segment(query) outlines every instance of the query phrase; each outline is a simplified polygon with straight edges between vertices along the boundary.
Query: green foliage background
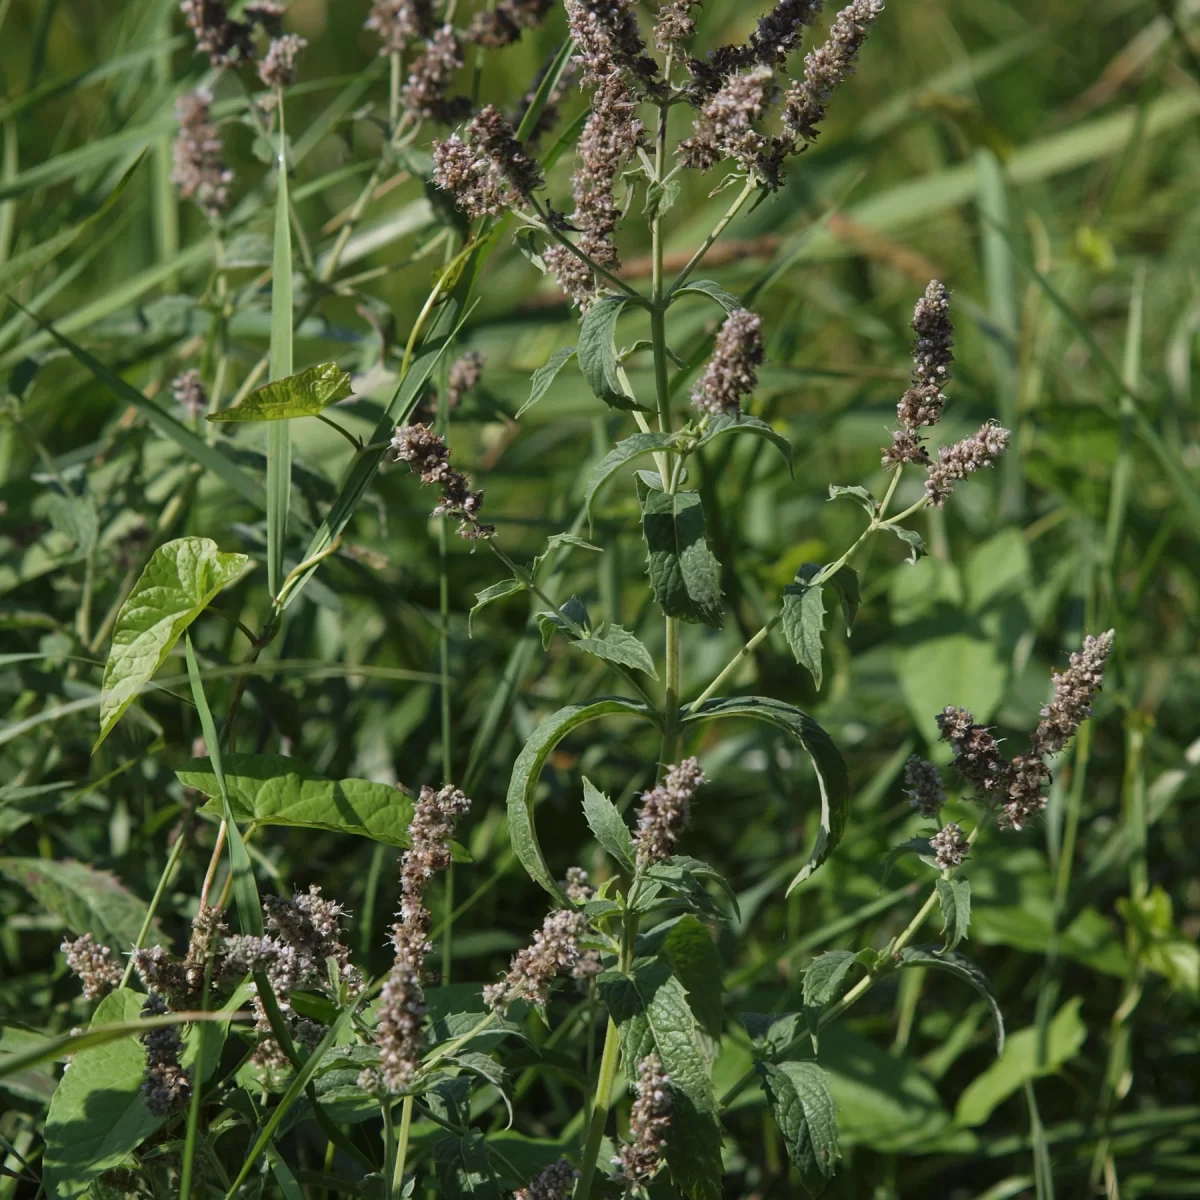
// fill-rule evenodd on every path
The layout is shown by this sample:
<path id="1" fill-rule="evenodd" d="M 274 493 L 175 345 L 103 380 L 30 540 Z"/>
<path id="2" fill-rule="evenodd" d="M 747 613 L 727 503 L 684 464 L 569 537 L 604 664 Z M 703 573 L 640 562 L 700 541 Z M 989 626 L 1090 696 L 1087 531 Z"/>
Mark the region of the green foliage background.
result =
<path id="1" fill-rule="evenodd" d="M 1118 646 L 1094 720 L 1058 773 L 1045 821 L 1023 835 L 988 835 L 973 852 L 971 953 L 993 981 L 1013 1039 L 997 1067 L 986 1006 L 956 980 L 913 972 L 871 994 L 821 1046 L 838 1064 L 845 1161 L 828 1194 L 840 1197 L 1032 1195 L 1035 1153 L 1049 1155 L 1058 1195 L 1193 1196 L 1200 1173 L 1200 882 L 1197 566 L 1200 561 L 1200 444 L 1193 373 L 1200 316 L 1200 11 L 1142 0 L 895 0 L 811 151 L 793 165 L 786 188 L 735 223 L 705 272 L 737 295 L 756 285 L 768 352 L 753 410 L 792 441 L 796 474 L 757 439 L 726 439 L 695 464 L 726 594 L 725 632 L 686 629 L 685 676 L 706 680 L 771 615 L 801 562 L 835 558 L 862 527 L 856 505 L 826 502 L 830 483 L 886 487 L 877 455 L 908 374 L 911 305 L 932 276 L 954 289 L 958 364 L 940 440 L 950 441 L 995 415 L 1016 435 L 1001 470 L 965 484 L 926 527 L 930 557 L 909 566 L 903 544 L 875 545 L 851 638 L 830 618 L 820 693 L 778 636 L 763 644 L 737 682 L 813 712 L 843 749 L 856 791 L 846 839 L 828 864 L 785 902 L 781 890 L 805 859 L 815 819 L 814 782 L 799 757 L 757 726 L 699 746 L 711 776 L 685 849 L 726 869 L 741 902 L 741 921 L 717 945 L 736 1011 L 797 1007 L 800 970 L 819 949 L 880 945 L 912 916 L 920 876 L 902 859 L 884 882 L 886 852 L 916 832 L 899 774 L 912 749 L 945 761 L 932 716 L 957 703 L 1016 738 L 1035 724 L 1049 674 L 1088 633 L 1115 626 Z M 150 897 L 188 798 L 174 775 L 201 732 L 179 656 L 92 756 L 110 618 L 151 550 L 167 538 L 198 533 L 261 564 L 215 602 L 222 615 L 258 629 L 265 613 L 264 521 L 61 350 L 9 299 L 0 299 L 0 383 L 10 399 L 0 434 L 0 1017 L 52 1034 L 83 1023 L 85 1009 L 56 949 L 65 931 L 112 930 L 129 917 L 68 882 L 31 884 L 9 859 L 79 860 Z M 166 406 L 178 370 L 202 364 L 215 296 L 208 226 L 169 186 L 174 96 L 202 78 L 170 1 L 0 0 L 0 286 Z M 441 783 L 439 539 L 415 480 L 388 470 L 248 681 L 238 749 L 294 756 L 331 778 Z M 502 800 L 512 761 L 540 714 L 608 688 L 601 665 L 557 640 L 544 652 L 525 597 L 503 600 L 466 622 L 476 592 L 504 577 L 496 559 L 451 536 L 446 547 L 454 777 L 476 800 L 448 905 L 459 907 L 446 969 L 454 980 L 491 980 L 542 917 L 546 898 L 513 861 Z M 518 423 L 530 373 L 576 337 L 575 316 L 506 238 L 492 252 L 459 346 L 483 353 L 484 380 L 452 415 L 454 456 L 476 479 L 508 553 L 525 562 L 578 519 L 587 468 L 630 428 L 595 400 L 573 366 Z M 355 373 L 360 403 L 339 410 L 347 427 L 366 435 L 443 252 L 434 198 L 398 171 L 353 237 L 335 290 L 297 283 L 296 368 L 334 359 Z M 311 42 L 287 110 L 298 217 L 319 261 L 379 153 L 379 131 L 353 114 L 386 87 L 360 2 L 294 0 L 288 23 Z M 270 828 L 251 843 L 262 888 L 319 885 L 354 911 L 353 945 L 373 973 L 387 968 L 385 933 L 396 898 L 395 850 L 362 839 Z M 538 824 L 553 871 L 601 864 L 580 813 L 580 772 L 625 804 L 652 781 L 655 744 L 615 723 L 591 725 L 553 755 Z M 237 213 L 229 391 L 267 350 L 273 193 L 232 89 L 221 85 Z M 645 587 L 643 546 L 632 491 L 613 484 L 598 501 L 593 553 L 572 549 L 554 585 L 658 648 L 662 629 Z M 746 1156 L 727 1159 L 729 1195 L 789 1195 L 786 1158 L 755 1097 L 731 1118 Z M 318 520 L 350 451 L 326 425 L 295 422 L 295 514 Z M 481 96 L 513 104 L 562 36 L 560 17 L 482 66 Z M 247 645 L 235 625 L 209 613 L 192 630 L 214 703 L 222 712 Z M 0 1136 L 25 1153 L 35 1146 L 50 1076 L 33 1072 L 0 1091 Z M 583 1103 L 576 1079 L 551 1073 L 528 1081 L 521 1128 L 548 1137 Z M 199 824 L 160 915 L 166 937 L 182 938 L 208 860 L 215 826 Z M 669 219 L 668 255 L 688 255 L 728 202 L 687 184 Z M 712 0 L 700 22 L 709 43 L 745 37 L 755 13 L 733 0 Z M 672 312 L 674 349 L 688 357 L 712 334 L 713 310 L 698 299 Z M 263 427 L 245 427 L 232 442 L 244 470 L 262 475 Z M 1033 1077 L 1044 1134 L 1033 1128 L 1022 1085 Z M 552 194 L 565 194 L 570 154 L 550 174 Z M 631 274 L 648 247 L 622 244 Z M 635 386 L 651 373 L 645 354 L 630 369 Z M 144 151 L 121 196 L 98 211 Z M 729 1049 L 727 1083 L 745 1066 Z M 0 1198 L 25 1194 L 1 1175 Z"/>

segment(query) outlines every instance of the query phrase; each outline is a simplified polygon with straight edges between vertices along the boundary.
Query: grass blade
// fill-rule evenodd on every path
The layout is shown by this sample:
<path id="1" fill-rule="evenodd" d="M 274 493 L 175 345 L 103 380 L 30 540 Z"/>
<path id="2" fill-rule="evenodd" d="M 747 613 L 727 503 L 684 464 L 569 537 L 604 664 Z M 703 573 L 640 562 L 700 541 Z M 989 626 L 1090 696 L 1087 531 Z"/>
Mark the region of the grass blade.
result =
<path id="1" fill-rule="evenodd" d="M 271 382 L 285 378 L 293 373 L 293 286 L 288 171 L 282 102 L 279 106 L 280 125 L 277 169 L 278 185 L 276 198 L 269 374 Z M 287 529 L 291 484 L 291 457 L 290 424 L 284 420 L 271 423 L 268 430 L 267 452 L 267 557 L 269 594 L 274 598 L 279 595 L 283 579 L 283 560 Z"/>

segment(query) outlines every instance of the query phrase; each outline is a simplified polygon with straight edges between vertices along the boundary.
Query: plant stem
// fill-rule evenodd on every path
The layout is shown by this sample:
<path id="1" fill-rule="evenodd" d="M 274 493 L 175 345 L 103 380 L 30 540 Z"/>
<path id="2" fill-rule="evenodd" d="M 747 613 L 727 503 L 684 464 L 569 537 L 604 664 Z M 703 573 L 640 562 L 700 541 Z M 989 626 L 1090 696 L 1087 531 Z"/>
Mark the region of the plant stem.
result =
<path id="1" fill-rule="evenodd" d="M 693 271 L 732 221 L 750 196 L 756 189 L 756 185 L 748 180 L 737 198 L 677 276 L 669 291 L 668 296 L 679 290 Z"/>

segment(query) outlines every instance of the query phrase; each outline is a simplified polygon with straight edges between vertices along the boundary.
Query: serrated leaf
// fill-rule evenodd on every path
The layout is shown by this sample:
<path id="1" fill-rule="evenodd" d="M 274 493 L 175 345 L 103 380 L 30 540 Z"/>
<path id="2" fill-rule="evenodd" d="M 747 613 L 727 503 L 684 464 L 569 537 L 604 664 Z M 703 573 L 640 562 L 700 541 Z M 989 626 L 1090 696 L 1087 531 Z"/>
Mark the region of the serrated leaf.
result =
<path id="1" fill-rule="evenodd" d="M 806 751 L 815 769 L 821 796 L 821 817 L 817 835 L 807 864 L 794 878 L 788 887 L 788 895 L 827 859 L 842 838 L 849 810 L 849 782 L 845 763 L 832 740 L 823 728 L 805 712 L 771 698 L 751 696 L 714 699 L 687 713 L 684 725 L 725 717 L 745 717 L 770 724 L 796 739 Z"/>
<path id="2" fill-rule="evenodd" d="M 268 383 L 249 393 L 238 404 L 208 415 L 206 420 L 216 423 L 241 423 L 275 421 L 317 415 L 330 405 L 352 396 L 351 375 L 331 361 Z"/>
<path id="3" fill-rule="evenodd" d="M 471 626 L 474 615 L 492 602 L 499 600 L 523 590 L 524 586 L 521 582 L 515 579 L 507 579 L 489 586 L 476 594 L 475 603 L 468 613 L 468 637 L 471 637 Z"/>
<path id="4" fill-rule="evenodd" d="M 843 566 L 826 581 L 828 585 L 836 589 L 841 600 L 847 636 L 849 636 L 861 602 L 859 582 L 857 572 L 849 566 Z"/>
<path id="5" fill-rule="evenodd" d="M 663 941 L 662 954 L 674 974 L 683 984 L 692 1013 L 703 1030 L 716 1041 L 721 1038 L 724 1024 L 723 981 L 724 969 L 709 926 L 691 914 L 685 914 L 674 923 Z"/>
<path id="6" fill-rule="evenodd" d="M 799 1013 L 763 1013 L 745 1012 L 738 1015 L 752 1040 L 763 1056 L 773 1058 L 785 1053 L 797 1040 L 805 1020 L 804 1015 Z"/>
<path id="7" fill-rule="evenodd" d="M 636 856 L 632 836 L 620 813 L 609 798 L 584 777 L 583 782 L 583 811 L 589 827 L 603 849 L 610 855 L 631 875 L 636 868 Z"/>
<path id="8" fill-rule="evenodd" d="M 834 999 L 846 974 L 856 962 L 855 954 L 847 950 L 831 950 L 816 957 L 804 971 L 803 984 L 803 1001 L 806 1006 L 822 1007 Z"/>
<path id="9" fill-rule="evenodd" d="M 705 295 L 714 300 L 728 315 L 744 307 L 741 300 L 724 289 L 715 281 L 703 279 L 689 281 L 675 291 L 672 296 L 690 293 Z"/>
<path id="10" fill-rule="evenodd" d="M 941 953 L 936 947 L 920 946 L 904 948 L 898 956 L 898 964 L 901 969 L 911 967 L 925 967 L 952 975 L 970 984 L 988 1004 L 993 1016 L 996 1032 L 997 1054 L 1003 1054 L 1005 1034 L 1002 1014 L 988 979 L 978 967 L 959 953 Z"/>
<path id="11" fill-rule="evenodd" d="M 744 433 L 766 441 L 780 451 L 788 465 L 790 473 L 793 465 L 792 447 L 789 440 L 761 419 L 745 414 L 737 415 L 719 415 L 712 418 L 698 445 L 706 445 L 722 435 Z"/>
<path id="12" fill-rule="evenodd" d="M 120 956 L 135 945 L 148 910 L 146 904 L 126 889 L 114 875 L 74 861 L 11 857 L 0 859 L 0 874 L 29 892 L 46 912 L 59 918 L 75 937 L 89 932 Z"/>
<path id="13" fill-rule="evenodd" d="M 907 561 L 914 564 L 927 553 L 921 535 L 914 530 L 897 525 L 886 525 L 883 527 L 890 531 L 907 544 L 911 550 Z"/>
<path id="14" fill-rule="evenodd" d="M 573 595 L 555 612 L 539 612 L 535 614 L 541 632 L 543 649 L 548 649 L 556 632 L 560 631 L 571 637 L 573 624 L 577 629 L 588 630 L 590 619 L 586 607 L 578 596 Z"/>
<path id="15" fill-rule="evenodd" d="M 154 676 L 181 635 L 222 589 L 239 578 L 250 560 L 242 553 L 222 553 L 211 539 L 187 536 L 164 544 L 156 550 L 118 613 L 103 680 L 100 710 L 100 732 L 93 751 L 102 743 L 141 689 Z"/>
<path id="16" fill-rule="evenodd" d="M 576 354 L 576 346 L 570 346 L 556 349 L 545 364 L 534 371 L 531 377 L 531 389 L 529 397 L 515 415 L 518 419 L 535 404 L 547 394 L 559 373 Z"/>
<path id="17" fill-rule="evenodd" d="M 590 518 L 592 502 L 598 489 L 617 471 L 625 464 L 642 455 L 672 448 L 677 441 L 673 434 L 650 432 L 635 434 L 619 443 L 593 468 L 585 493 L 585 505 Z"/>
<path id="18" fill-rule="evenodd" d="M 644 209 L 644 214 L 647 221 L 651 221 L 668 211 L 673 207 L 679 195 L 680 187 L 678 180 L 670 180 L 665 183 L 651 182 L 647 188 Z"/>
<path id="19" fill-rule="evenodd" d="M 700 1039 L 700 1031 L 688 1003 L 683 985 L 662 963 L 630 973 L 608 971 L 597 978 L 600 994 L 619 1031 L 626 1073 L 635 1078 L 637 1065 L 650 1053 L 657 1053 L 671 1082 L 672 1108 L 666 1158 L 675 1185 L 693 1200 L 720 1200 L 721 1132 L 715 1116 L 716 1106 L 711 1079 L 711 1067 Z"/>
<path id="20" fill-rule="evenodd" d="M 76 1053 L 52 1097 L 46 1120 L 44 1174 L 46 1194 L 54 1200 L 73 1200 L 84 1193 L 92 1179 L 123 1162 L 126 1156 L 162 1125 L 163 1119 L 150 1113 L 139 1094 L 145 1070 L 145 1049 L 138 1040 L 128 1036 Z M 129 989 L 118 989 L 101 1001 L 90 1023 L 92 1028 L 138 1020 L 145 997 Z"/>
<path id="21" fill-rule="evenodd" d="M 951 952 L 967 935 L 970 923 L 970 914 L 971 906 L 969 881 L 961 876 L 952 878 L 939 878 L 936 882 L 936 890 L 943 919 L 944 949 Z"/>
<path id="22" fill-rule="evenodd" d="M 797 663 L 805 667 L 812 676 L 816 687 L 820 689 L 823 677 L 822 644 L 825 611 L 822 585 L 813 586 L 805 582 L 796 582 L 786 587 L 782 599 L 782 624 L 786 638 Z"/>
<path id="23" fill-rule="evenodd" d="M 868 515 L 874 518 L 878 510 L 878 503 L 872 494 L 866 489 L 860 486 L 829 485 L 829 501 L 844 496 L 854 499 L 866 511 Z"/>
<path id="24" fill-rule="evenodd" d="M 775 1120 L 784 1139 L 790 1159 L 800 1175 L 802 1184 L 811 1196 L 818 1196 L 834 1173 L 839 1154 L 836 1109 L 824 1071 L 813 1061 L 797 1061 L 779 1064 L 759 1062 L 756 1066 Z"/>
<path id="25" fill-rule="evenodd" d="M 613 715 L 633 716 L 655 724 L 657 714 L 647 705 L 617 697 L 611 697 L 562 708 L 545 719 L 527 740 L 513 767 L 506 798 L 510 841 L 517 858 L 530 876 L 564 907 L 570 903 L 545 862 L 535 828 L 533 812 L 538 784 L 545 762 L 561 740 L 579 726 L 601 717 Z"/>
<path id="26" fill-rule="evenodd" d="M 719 629 L 722 624 L 722 597 L 719 564 L 707 545 L 703 506 L 698 492 L 684 491 L 679 493 L 649 492 L 643 502 L 643 531 L 648 550 L 648 573 L 656 599 L 665 614 Z"/>
<path id="27" fill-rule="evenodd" d="M 658 678 L 653 660 L 647 648 L 633 633 L 619 625 L 604 624 L 589 636 L 572 641 L 573 645 L 599 658 L 645 672 L 654 679 Z"/>
<path id="28" fill-rule="evenodd" d="M 577 351 L 580 367 L 595 395 L 614 408 L 626 411 L 646 409 L 625 391 L 619 374 L 615 343 L 615 327 L 624 307 L 633 298 L 626 296 L 608 296 L 597 301 L 589 307 L 582 321 Z"/>
<path id="29" fill-rule="evenodd" d="M 585 539 L 576 535 L 568 533 L 558 533 L 549 537 L 544 551 L 533 559 L 532 574 L 536 574 L 541 565 L 553 551 L 561 546 L 566 546 L 584 549 L 602 554 L 602 548 L 591 543 Z"/>
<path id="30" fill-rule="evenodd" d="M 233 817 L 240 824 L 279 825 L 363 836 L 388 845 L 405 848 L 410 845 L 408 829 L 413 813 L 413 800 L 391 785 L 359 779 L 327 780 L 294 757 L 232 753 L 223 755 L 223 771 Z M 201 757 L 185 763 L 176 773 L 181 783 L 211 798 L 201 811 L 221 817 L 220 787 L 210 759 Z M 470 857 L 459 846 L 454 853 L 459 862 Z"/>

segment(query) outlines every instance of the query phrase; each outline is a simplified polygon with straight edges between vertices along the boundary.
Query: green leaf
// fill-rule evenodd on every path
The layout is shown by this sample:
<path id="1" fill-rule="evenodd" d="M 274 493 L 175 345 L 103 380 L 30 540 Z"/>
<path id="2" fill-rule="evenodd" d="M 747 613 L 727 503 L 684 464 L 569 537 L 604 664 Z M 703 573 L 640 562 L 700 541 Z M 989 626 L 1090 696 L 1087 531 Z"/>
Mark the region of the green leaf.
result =
<path id="1" fill-rule="evenodd" d="M 29 892 L 45 911 L 62 920 L 68 930 L 76 936 L 89 932 L 118 954 L 122 954 L 136 943 L 148 911 L 146 904 L 128 891 L 113 874 L 73 861 L 13 857 L 0 859 L 0 873 Z"/>
<path id="2" fill-rule="evenodd" d="M 842 982 L 849 970 L 856 962 L 856 955 L 848 950 L 832 950 L 819 955 L 805 970 L 803 980 L 803 1001 L 805 1006 L 822 1008 L 837 996 Z"/>
<path id="3" fill-rule="evenodd" d="M 513 766 L 506 800 L 511 844 L 519 860 L 529 875 L 563 906 L 569 904 L 564 892 L 547 867 L 538 841 L 533 815 L 536 794 L 541 772 L 547 759 L 561 740 L 579 726 L 604 716 L 615 715 L 635 716 L 655 724 L 657 714 L 648 705 L 614 697 L 561 708 L 541 722 L 527 741 Z"/>
<path id="4" fill-rule="evenodd" d="M 710 1064 L 700 1039 L 700 1031 L 690 1009 L 682 983 L 663 964 L 657 964 L 629 974 L 611 969 L 598 977 L 599 992 L 620 1033 L 623 1059 L 627 1076 L 635 1079 L 637 1064 L 649 1054 L 656 1051 L 671 1082 L 672 1111 L 666 1158 L 676 1187 L 694 1200 L 719 1200 L 721 1172 L 721 1131 L 716 1119 Z"/>
<path id="5" fill-rule="evenodd" d="M 574 640 L 573 645 L 599 658 L 645 672 L 656 680 L 657 675 L 653 659 L 644 644 L 630 631 L 619 625 L 612 625 L 605 623 L 585 637 Z"/>
<path id="6" fill-rule="evenodd" d="M 890 849 L 885 860 L 881 884 L 885 883 L 895 862 L 902 856 L 911 853 L 917 854 L 926 865 L 937 869 L 936 856 L 930 845 L 928 838 L 915 837 Z"/>
<path id="7" fill-rule="evenodd" d="M 745 717 L 767 723 L 795 738 L 806 751 L 817 775 L 821 799 L 820 824 L 808 862 L 789 884 L 788 895 L 821 865 L 841 840 L 849 811 L 850 793 L 846 766 L 836 746 L 822 727 L 806 713 L 772 698 L 750 696 L 713 699 L 696 709 L 688 711 L 684 724 L 728 717 Z"/>
<path id="8" fill-rule="evenodd" d="M 943 919 L 944 948 L 948 951 L 954 950 L 959 943 L 966 937 L 970 922 L 970 886 L 967 878 L 955 877 L 953 878 L 939 878 L 936 883 L 936 890 Z"/>
<path id="9" fill-rule="evenodd" d="M 531 379 L 531 389 L 529 397 L 517 412 L 516 416 L 517 420 L 536 403 L 547 394 L 558 374 L 563 368 L 576 354 L 576 347 L 570 346 L 556 349 L 545 364 L 533 372 Z"/>
<path id="10" fill-rule="evenodd" d="M 722 435 L 733 433 L 746 433 L 768 442 L 780 451 L 792 472 L 793 460 L 792 447 L 789 440 L 761 419 L 744 414 L 737 415 L 719 415 L 711 419 L 705 432 L 698 445 L 703 447 Z"/>
<path id="11" fill-rule="evenodd" d="M 253 391 L 236 405 L 208 415 L 207 420 L 214 422 L 253 422 L 278 421 L 319 414 L 330 405 L 351 396 L 351 376 L 331 361 L 271 382 Z"/>
<path id="12" fill-rule="evenodd" d="M 795 583 L 788 585 L 783 594 L 781 615 L 784 632 L 796 661 L 810 672 L 817 688 L 821 687 L 823 677 L 822 640 L 825 614 L 822 585 L 813 586 L 801 579 L 802 567 Z M 811 570 L 809 578 L 821 569 L 815 564 L 805 564 Z"/>
<path id="13" fill-rule="evenodd" d="M 140 1090 L 145 1068 L 145 1050 L 138 1040 L 128 1036 L 76 1053 L 53 1094 L 46 1119 L 44 1177 L 47 1195 L 54 1200 L 75 1200 L 98 1175 L 121 1164 L 125 1157 L 161 1126 L 164 1120 L 151 1114 L 141 1099 Z M 129 989 L 118 989 L 101 1001 L 90 1023 L 91 1028 L 134 1021 L 138 1018 L 146 997 Z"/>
<path id="14" fill-rule="evenodd" d="M 299 827 L 367 837 L 387 845 L 406 848 L 410 845 L 408 831 L 413 812 L 413 800 L 391 785 L 359 779 L 335 781 L 325 778 L 292 757 L 233 753 L 224 755 L 224 775 L 233 814 L 238 822 Z M 221 816 L 219 782 L 207 757 L 187 761 L 176 773 L 181 783 L 219 802 L 206 804 L 201 811 Z M 459 848 L 455 857 L 460 861 L 470 858 Z"/>
<path id="15" fill-rule="evenodd" d="M 647 570 L 656 599 L 665 614 L 719 629 L 722 624 L 722 598 L 719 564 L 706 543 L 704 511 L 699 493 L 692 491 L 672 493 L 651 491 L 643 500 L 643 531 L 648 550 Z"/>
<path id="16" fill-rule="evenodd" d="M 593 469 L 587 485 L 584 504 L 590 518 L 592 503 L 599 488 L 618 470 L 625 464 L 642 455 L 657 451 L 669 450 L 675 446 L 677 440 L 674 434 L 650 432 L 635 434 L 617 444 Z"/>
<path id="17" fill-rule="evenodd" d="M 221 590 L 241 576 L 250 559 L 242 553 L 221 553 L 213 540 L 186 536 L 158 547 L 118 613 L 102 686 L 103 695 L 100 708 L 100 733 L 93 750 L 103 742 L 140 690 L 155 675 L 180 636 Z"/>
<path id="18" fill-rule="evenodd" d="M 582 321 L 577 351 L 580 368 L 595 395 L 614 408 L 627 411 L 646 409 L 625 391 L 620 377 L 614 339 L 616 325 L 624 307 L 633 298 L 626 296 L 609 296 L 601 299 L 590 306 Z"/>
<path id="19" fill-rule="evenodd" d="M 476 594 L 476 602 L 470 610 L 468 616 L 468 636 L 471 637 L 471 625 L 474 615 L 492 602 L 505 598 L 523 590 L 524 586 L 521 582 L 515 579 L 507 579 L 489 586 Z"/>
<path id="20" fill-rule="evenodd" d="M 710 928 L 693 914 L 683 914 L 672 926 L 664 939 L 661 952 L 674 974 L 683 983 L 691 1010 L 701 1028 L 717 1042 L 721 1038 L 724 1024 L 723 983 L 724 969 Z"/>
<path id="21" fill-rule="evenodd" d="M 534 558 L 531 571 L 535 576 L 540 567 L 553 553 L 558 547 L 565 546 L 579 548 L 598 553 L 603 552 L 601 548 L 574 534 L 564 532 L 552 535 L 548 538 L 545 550 Z"/>
<path id="22" fill-rule="evenodd" d="M 742 1012 L 738 1016 L 761 1055 L 767 1058 L 775 1058 L 788 1052 L 799 1037 L 804 1024 L 804 1015 L 799 1013 L 766 1013 Z"/>
<path id="23" fill-rule="evenodd" d="M 819 1195 L 828 1179 L 832 1177 L 839 1156 L 836 1108 L 824 1071 L 813 1061 L 798 1061 L 779 1064 L 760 1062 L 756 1064 L 772 1113 L 786 1144 L 789 1157 L 800 1174 L 801 1182 L 810 1195 Z"/>
<path id="24" fill-rule="evenodd" d="M 745 307 L 741 300 L 724 289 L 715 281 L 704 279 L 690 280 L 672 293 L 672 299 L 676 296 L 688 293 L 704 295 L 714 300 L 728 315 Z"/>
<path id="25" fill-rule="evenodd" d="M 847 635 L 849 635 L 861 602 L 858 574 L 850 566 L 843 566 L 826 581 L 828 585 L 836 589 L 840 596 Z"/>
<path id="26" fill-rule="evenodd" d="M 1074 997 L 1066 1002 L 1049 1024 L 1043 1045 L 1036 1025 L 1009 1035 L 1002 1055 L 971 1082 L 960 1096 L 956 1111 L 956 1120 L 965 1127 L 977 1126 L 987 1121 L 996 1107 L 1029 1081 L 1055 1073 L 1082 1050 L 1087 1037 L 1087 1028 L 1080 1014 L 1082 998 Z"/>
<path id="27" fill-rule="evenodd" d="M 603 849 L 610 855 L 631 875 L 636 869 L 636 856 L 632 836 L 621 815 L 608 796 L 598 790 L 585 776 L 583 781 L 583 810 L 587 824 Z"/>
<path id="28" fill-rule="evenodd" d="M 844 496 L 854 499 L 873 520 L 878 510 L 878 503 L 873 495 L 866 489 L 860 486 L 829 485 L 829 501 Z"/>
<path id="29" fill-rule="evenodd" d="M 901 969 L 911 967 L 925 967 L 949 974 L 970 984 L 989 1005 L 995 1022 L 997 1055 L 1003 1054 L 1005 1040 L 1003 1017 L 989 981 L 980 969 L 963 956 L 956 953 L 942 953 L 937 948 L 926 946 L 904 948 L 900 953 L 898 965 Z"/>
<path id="30" fill-rule="evenodd" d="M 910 550 L 908 561 L 913 564 L 917 563 L 920 558 L 924 557 L 927 553 L 922 537 L 917 531 L 898 525 L 887 524 L 883 526 L 908 545 Z"/>

